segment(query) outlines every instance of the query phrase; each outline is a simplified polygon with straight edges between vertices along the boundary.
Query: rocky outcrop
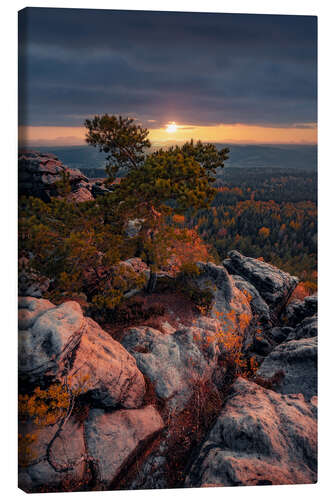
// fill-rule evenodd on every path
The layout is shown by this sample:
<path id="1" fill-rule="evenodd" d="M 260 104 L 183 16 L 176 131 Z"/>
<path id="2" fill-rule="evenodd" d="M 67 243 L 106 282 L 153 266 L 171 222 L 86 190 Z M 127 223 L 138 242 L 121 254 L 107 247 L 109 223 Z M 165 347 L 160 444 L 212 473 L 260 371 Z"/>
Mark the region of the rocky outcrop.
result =
<path id="1" fill-rule="evenodd" d="M 62 367 L 68 358 L 79 343 L 85 327 L 84 318 L 80 306 L 75 302 L 67 302 L 57 307 L 49 308 L 37 316 L 30 316 L 31 320 L 30 328 L 22 329 L 22 326 L 27 326 L 25 320 L 22 325 L 21 318 L 26 319 L 28 313 L 19 311 L 19 375 L 21 379 L 32 385 L 36 385 L 47 375 L 53 377 L 62 370 Z M 37 305 L 33 306 L 32 300 L 38 301 L 40 299 L 31 299 L 30 301 L 22 299 L 19 303 L 23 310 L 27 308 L 31 310 L 34 306 L 38 311 L 42 306 Z"/>
<path id="2" fill-rule="evenodd" d="M 272 339 L 278 344 L 279 344 L 285 341 L 294 331 L 295 330 L 291 327 L 275 327 L 271 329 L 269 333 Z"/>
<path id="3" fill-rule="evenodd" d="M 72 389 L 80 388 L 80 392 L 90 398 L 95 406 L 110 408 L 116 407 L 131 408 L 136 408 L 141 406 L 146 387 L 142 373 L 138 369 L 135 360 L 123 347 L 90 318 L 86 318 L 85 331 L 74 354 L 74 359 L 68 373 L 71 380 L 70 384 Z M 82 388 L 82 379 L 86 381 Z"/>
<path id="4" fill-rule="evenodd" d="M 199 262 L 198 265 L 200 273 L 195 282 L 199 289 L 204 290 L 208 290 L 212 293 L 213 299 L 211 316 L 216 317 L 216 312 L 225 315 L 233 311 L 238 315 L 245 314 L 249 320 L 252 316 L 251 311 L 247 297 L 236 287 L 233 279 L 226 270 L 224 266 L 218 266 L 210 262 L 206 263 Z"/>
<path id="5" fill-rule="evenodd" d="M 275 316 L 280 314 L 291 294 L 299 282 L 298 278 L 294 277 L 283 271 L 275 267 L 260 260 L 244 256 L 237 251 L 235 250 L 228 253 L 228 257 L 223 263 L 230 274 L 240 276 L 256 288 L 260 295 L 269 306 L 272 314 Z"/>
<path id="6" fill-rule="evenodd" d="M 287 323 L 291 326 L 295 326 L 297 325 L 306 318 L 314 315 L 317 313 L 318 305 L 318 300 L 317 295 L 313 295 L 306 297 L 303 301 L 299 300 L 294 300 L 289 303 L 286 308 L 284 316 Z"/>
<path id="7" fill-rule="evenodd" d="M 97 465 L 97 470 L 99 483 L 106 488 L 110 486 L 125 466 L 128 466 L 130 462 L 142 449 L 149 439 L 150 439 L 163 429 L 164 425 L 163 421 L 158 412 L 153 406 L 149 406 L 136 410 L 121 410 L 110 413 L 97 409 L 91 410 L 85 424 L 85 439 L 89 455 Z"/>
<path id="8" fill-rule="evenodd" d="M 140 406 L 145 392 L 145 382 L 142 374 L 138 369 L 134 358 L 115 340 L 95 323 L 92 319 L 84 317 L 81 308 L 78 303 L 70 301 L 56 307 L 51 302 L 41 299 L 19 298 L 19 375 L 21 383 L 33 387 L 48 379 L 52 380 L 61 379 L 64 375 L 68 376 L 70 388 L 74 390 L 80 387 L 80 393 L 88 396 L 94 400 L 95 404 L 104 407 L 113 407 L 120 405 L 125 408 L 135 408 Z"/>
<path id="9" fill-rule="evenodd" d="M 265 359 L 261 365 L 257 373 L 259 377 L 269 378 L 279 371 L 283 372 L 284 376 L 277 389 L 281 394 L 296 394 L 301 393 L 308 399 L 317 394 L 317 337 L 307 339 L 293 340 L 278 345 Z"/>
<path id="10" fill-rule="evenodd" d="M 298 324 L 296 328 L 288 335 L 288 340 L 296 340 L 315 337 L 318 335 L 318 321 L 317 314 L 313 315 L 315 316 L 305 318 L 302 322 Z"/>
<path id="11" fill-rule="evenodd" d="M 58 491 L 62 484 L 65 480 L 71 484 L 73 488 L 78 487 L 85 477 L 86 471 L 86 453 L 83 430 L 83 425 L 73 417 L 66 422 L 62 430 L 58 435 L 58 425 L 54 425 L 43 427 L 39 427 L 32 423 L 20 423 L 19 428 L 19 432 L 21 436 L 33 436 L 32 442 L 27 449 L 23 456 L 21 456 L 25 463 L 20 465 L 19 472 L 18 483 L 20 488 L 28 492 L 41 488 L 45 488 L 49 491 Z"/>
<path id="12" fill-rule="evenodd" d="M 70 188 L 70 192 L 66 194 L 66 200 L 79 203 L 92 200 L 97 197 L 111 192 L 113 188 L 107 188 L 102 182 L 97 180 L 91 181 L 77 169 L 70 169 L 61 162 L 58 157 L 53 154 L 27 150 L 19 151 L 18 166 L 18 181 L 19 195 L 32 196 L 40 198 L 45 202 L 49 202 L 52 197 L 56 197 L 60 195 L 58 183 L 65 179 L 69 181 Z"/>
<path id="13" fill-rule="evenodd" d="M 238 289 L 245 293 L 248 298 L 250 302 L 251 308 L 253 314 L 257 319 L 264 327 L 269 326 L 272 324 L 270 309 L 267 303 L 263 299 L 258 291 L 250 282 L 246 280 L 242 277 L 238 275 L 232 275 L 235 285 Z"/>
<path id="14" fill-rule="evenodd" d="M 163 399 L 170 409 L 177 413 L 184 409 L 187 403 L 192 396 L 197 385 L 210 379 L 217 365 L 218 356 L 220 352 L 212 331 L 196 327 L 185 329 L 169 335 L 148 327 L 129 328 L 125 333 L 122 342 L 123 346 L 133 355 L 141 372 L 150 380 L 156 392 L 157 397 Z"/>
<path id="15" fill-rule="evenodd" d="M 290 317 L 291 325 L 286 321 L 285 304 L 298 279 L 260 261 L 249 260 L 236 252 L 227 263 L 233 274 L 224 267 L 209 263 L 198 263 L 199 273 L 192 278 L 198 291 L 211 299 L 211 308 L 188 312 L 177 293 L 172 297 L 179 307 L 172 302 L 170 289 L 145 296 L 153 305 L 163 298 L 163 309 L 171 309 L 157 317 L 145 319 L 116 333 L 119 342 L 83 313 L 78 303 L 70 301 L 58 306 L 47 300 L 24 296 L 19 299 L 19 368 L 20 385 L 29 395 L 39 384 L 46 388 L 52 382 L 65 380 L 77 403 L 57 436 L 57 424 L 36 429 L 31 422 L 21 424 L 20 432 L 34 436 L 27 462 L 20 469 L 20 486 L 27 491 L 39 491 L 45 486 L 58 492 L 66 482 L 96 489 L 120 489 L 308 483 L 316 482 L 317 315 L 311 315 L 298 322 L 306 306 L 295 306 Z M 235 339 L 239 340 L 237 347 L 247 359 L 254 353 L 261 367 L 251 379 L 235 378 L 235 359 L 228 355 Z M 122 261 L 122 270 L 148 277 L 150 271 L 139 258 Z M 237 273 L 230 263 L 233 259 L 240 262 Z M 311 300 L 305 310 L 312 312 Z M 143 293 L 139 286 L 133 291 Z"/>
<path id="16" fill-rule="evenodd" d="M 221 413 L 203 445 L 186 478 L 185 487 L 212 486 L 228 486 L 276 484 L 299 484 L 316 482 L 316 466 L 317 444 L 315 409 L 315 400 L 307 403 L 302 395 L 282 395 L 263 388 L 256 384 L 239 378 L 233 386 L 231 394 L 224 405 Z"/>
<path id="17" fill-rule="evenodd" d="M 55 155 L 47 153 L 43 153 L 35 151 L 22 151 L 19 155 L 18 165 L 19 179 L 19 195 L 33 196 L 41 198 L 45 201 L 50 201 L 51 196 L 58 196 L 58 191 L 57 184 L 67 175 L 73 192 L 82 188 L 82 182 L 88 184 L 88 179 L 79 170 L 67 168 Z"/>

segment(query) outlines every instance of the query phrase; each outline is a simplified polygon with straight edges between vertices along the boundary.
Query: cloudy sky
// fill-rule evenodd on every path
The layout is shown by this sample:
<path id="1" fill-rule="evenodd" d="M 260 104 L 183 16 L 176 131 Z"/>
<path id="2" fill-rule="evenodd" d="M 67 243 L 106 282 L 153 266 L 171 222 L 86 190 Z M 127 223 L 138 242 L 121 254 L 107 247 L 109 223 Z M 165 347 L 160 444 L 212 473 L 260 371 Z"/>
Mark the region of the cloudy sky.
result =
<path id="1" fill-rule="evenodd" d="M 19 12 L 19 46 L 20 112 L 19 121 L 21 134 L 28 142 L 58 144 L 78 144 L 83 141 L 84 133 L 82 126 L 85 118 L 104 113 L 132 116 L 151 130 L 151 136 L 154 141 L 183 140 L 193 137 L 218 142 L 253 142 L 316 143 L 317 55 L 317 26 L 315 17 L 291 16 L 176 13 L 100 10 L 29 8 Z M 177 127 L 167 127 L 174 121 Z"/>

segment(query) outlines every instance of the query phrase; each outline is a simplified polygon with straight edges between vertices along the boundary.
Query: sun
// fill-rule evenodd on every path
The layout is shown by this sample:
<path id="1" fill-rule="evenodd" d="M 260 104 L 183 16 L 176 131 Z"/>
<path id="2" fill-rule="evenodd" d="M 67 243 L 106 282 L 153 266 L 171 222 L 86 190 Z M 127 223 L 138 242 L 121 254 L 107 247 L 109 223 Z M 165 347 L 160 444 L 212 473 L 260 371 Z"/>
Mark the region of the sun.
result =
<path id="1" fill-rule="evenodd" d="M 169 122 L 171 123 L 167 124 L 166 128 L 166 132 L 171 133 L 172 133 L 176 132 L 178 127 L 177 126 L 175 122 Z"/>

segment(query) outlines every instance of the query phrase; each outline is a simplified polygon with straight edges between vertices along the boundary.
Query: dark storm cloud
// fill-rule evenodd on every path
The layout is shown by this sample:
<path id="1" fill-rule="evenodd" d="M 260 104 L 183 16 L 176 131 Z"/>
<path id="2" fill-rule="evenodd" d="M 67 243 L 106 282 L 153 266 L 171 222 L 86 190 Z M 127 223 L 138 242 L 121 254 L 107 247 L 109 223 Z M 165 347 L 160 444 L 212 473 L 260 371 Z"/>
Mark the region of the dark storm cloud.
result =
<path id="1" fill-rule="evenodd" d="M 286 16 L 198 14 L 29 8 L 20 13 L 20 88 L 21 106 L 20 123 L 32 125 L 81 125 L 85 116 L 103 112 L 129 114 L 145 122 L 155 120 L 154 127 L 172 119 L 187 124 L 246 123 L 291 126 L 295 123 L 316 122 L 316 19 L 312 17 Z"/>

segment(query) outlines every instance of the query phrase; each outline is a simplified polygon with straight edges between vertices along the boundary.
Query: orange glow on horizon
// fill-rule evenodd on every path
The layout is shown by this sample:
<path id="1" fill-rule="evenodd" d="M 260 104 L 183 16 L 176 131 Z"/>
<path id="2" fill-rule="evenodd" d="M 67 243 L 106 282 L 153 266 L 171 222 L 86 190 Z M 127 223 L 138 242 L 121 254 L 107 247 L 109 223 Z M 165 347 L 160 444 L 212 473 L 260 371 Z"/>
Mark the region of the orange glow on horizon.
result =
<path id="1" fill-rule="evenodd" d="M 163 144 L 171 141 L 180 143 L 185 142 L 191 139 L 205 142 L 245 144 L 317 144 L 317 128 L 316 124 L 308 124 L 308 126 L 301 124 L 289 128 L 283 127 L 266 127 L 255 125 L 239 124 L 227 125 L 223 124 L 215 126 L 177 125 L 173 122 L 168 124 L 166 128 L 150 129 L 149 138 L 153 144 L 156 143 Z M 19 128 L 19 142 L 28 146 L 60 146 L 81 145 L 85 144 L 85 129 L 82 127 L 55 127 L 49 126 L 43 127 L 23 126 Z"/>

